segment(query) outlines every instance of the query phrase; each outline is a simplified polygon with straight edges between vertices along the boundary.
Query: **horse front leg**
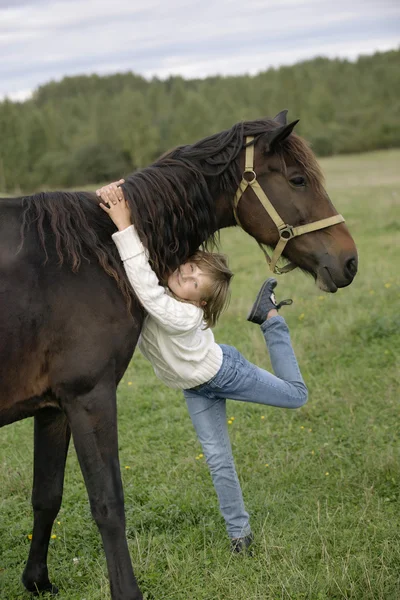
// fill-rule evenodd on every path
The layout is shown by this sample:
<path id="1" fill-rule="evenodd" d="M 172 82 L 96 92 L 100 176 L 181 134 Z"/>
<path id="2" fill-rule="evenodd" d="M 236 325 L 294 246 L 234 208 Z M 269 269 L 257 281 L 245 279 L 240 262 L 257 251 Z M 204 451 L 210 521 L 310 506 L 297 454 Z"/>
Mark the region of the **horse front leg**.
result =
<path id="1" fill-rule="evenodd" d="M 143 598 L 134 575 L 126 538 L 124 502 L 118 452 L 116 400 L 115 377 L 105 378 L 88 393 L 68 402 L 65 406 L 72 432 L 75 447 L 88 492 L 92 515 L 100 531 L 106 556 L 112 600 L 139 600 Z"/>
<path id="2" fill-rule="evenodd" d="M 54 408 L 45 408 L 36 414 L 34 420 L 34 475 L 32 495 L 32 503 L 34 514 L 34 522 L 31 546 L 28 559 L 21 580 L 28 591 L 38 593 L 48 590 L 54 594 L 58 592 L 57 588 L 48 580 L 47 558 L 49 542 L 54 521 L 59 511 L 62 499 L 65 465 L 71 433 L 65 414 Z"/>

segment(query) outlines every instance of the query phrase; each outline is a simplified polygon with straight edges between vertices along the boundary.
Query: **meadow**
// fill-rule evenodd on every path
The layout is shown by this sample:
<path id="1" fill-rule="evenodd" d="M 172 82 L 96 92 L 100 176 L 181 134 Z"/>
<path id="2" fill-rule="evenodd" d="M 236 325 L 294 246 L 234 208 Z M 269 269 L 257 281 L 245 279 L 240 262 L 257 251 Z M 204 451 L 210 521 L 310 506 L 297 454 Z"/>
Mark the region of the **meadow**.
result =
<path id="1" fill-rule="evenodd" d="M 398 600 L 400 596 L 399 436 L 400 276 L 400 150 L 321 159 L 331 199 L 344 216 L 359 250 L 359 272 L 351 286 L 331 296 L 318 291 L 312 279 L 297 271 L 279 278 L 278 298 L 293 297 L 294 305 L 283 310 L 291 331 L 293 344 L 309 391 L 309 402 L 301 409 L 293 411 L 229 401 L 230 432 L 237 468 L 256 540 L 253 556 L 231 556 L 229 544 L 207 468 L 180 393 L 166 388 L 156 379 L 149 364 L 137 352 L 118 389 L 120 459 L 125 493 L 128 541 L 136 575 L 147 600 Z M 49 552 L 50 577 L 60 588 L 59 600 L 110 600 L 104 555 L 98 531 L 91 518 L 86 493 L 73 446 L 67 464 L 63 505 L 55 524 Z M 0 600 L 29 599 L 19 580 L 28 554 L 32 520 L 30 501 L 32 470 L 33 421 L 29 419 L 0 430 Z M 235 345 L 250 361 L 271 368 L 259 329 L 246 321 L 246 314 L 267 272 L 262 254 L 253 240 L 237 229 L 224 232 L 220 241 L 235 274 L 231 304 L 215 331 L 218 342 Z"/>

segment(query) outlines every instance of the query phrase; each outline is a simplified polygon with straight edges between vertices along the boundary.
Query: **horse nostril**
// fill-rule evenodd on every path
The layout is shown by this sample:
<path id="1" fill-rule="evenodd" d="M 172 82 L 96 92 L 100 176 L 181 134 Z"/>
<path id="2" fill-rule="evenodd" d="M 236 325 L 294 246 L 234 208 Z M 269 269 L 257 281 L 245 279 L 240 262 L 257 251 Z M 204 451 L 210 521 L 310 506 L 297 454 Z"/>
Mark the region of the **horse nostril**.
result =
<path id="1" fill-rule="evenodd" d="M 351 277 L 352 277 L 353 279 L 357 272 L 357 259 L 353 257 L 349 259 L 348 259 L 345 265 L 345 269 L 347 274 Z"/>

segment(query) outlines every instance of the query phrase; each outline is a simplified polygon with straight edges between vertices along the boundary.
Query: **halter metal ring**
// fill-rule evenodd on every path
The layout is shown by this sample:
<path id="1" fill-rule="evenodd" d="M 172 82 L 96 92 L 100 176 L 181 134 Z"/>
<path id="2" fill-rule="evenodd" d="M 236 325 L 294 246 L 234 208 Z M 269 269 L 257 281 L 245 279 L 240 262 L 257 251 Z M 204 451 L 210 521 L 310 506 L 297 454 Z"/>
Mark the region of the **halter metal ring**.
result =
<path id="1" fill-rule="evenodd" d="M 242 179 L 249 185 L 250 185 L 256 181 L 257 177 L 257 176 L 254 170 L 252 169 L 245 169 L 242 175 Z M 247 179 L 246 176 L 247 173 L 253 177 L 251 179 Z"/>
<path id="2" fill-rule="evenodd" d="M 280 237 L 287 241 L 294 237 L 295 237 L 295 235 L 293 231 L 293 227 L 289 225 L 286 224 L 283 228 L 279 229 L 279 231 Z"/>

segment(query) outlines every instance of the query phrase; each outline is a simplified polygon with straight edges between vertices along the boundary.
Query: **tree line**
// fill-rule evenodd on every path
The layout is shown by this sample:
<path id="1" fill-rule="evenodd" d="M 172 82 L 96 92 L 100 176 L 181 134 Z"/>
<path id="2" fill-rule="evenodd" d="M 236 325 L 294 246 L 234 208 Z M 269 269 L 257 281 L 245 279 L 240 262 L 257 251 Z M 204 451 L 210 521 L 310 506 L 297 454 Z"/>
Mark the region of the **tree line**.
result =
<path id="1" fill-rule="evenodd" d="M 13 102 L 7 99 L 0 103 L 0 190 L 30 192 L 42 188 L 73 187 L 112 180 L 150 163 L 163 152 L 177 145 L 192 143 L 206 136 L 230 127 L 236 122 L 268 116 L 272 117 L 283 108 L 289 108 L 289 118 L 301 120 L 295 131 L 309 140 L 318 156 L 358 152 L 400 146 L 400 49 L 358 58 L 356 62 L 338 59 L 319 58 L 276 69 L 271 68 L 254 76 L 220 76 L 188 80 L 175 76 L 162 81 L 157 78 L 148 80 L 131 72 L 106 76 L 97 75 L 68 77 L 59 82 L 51 82 L 38 88 L 30 99 L 24 102 Z"/>

